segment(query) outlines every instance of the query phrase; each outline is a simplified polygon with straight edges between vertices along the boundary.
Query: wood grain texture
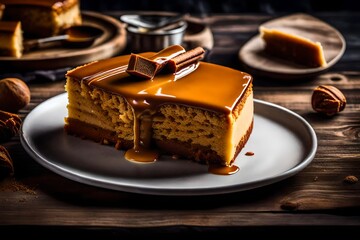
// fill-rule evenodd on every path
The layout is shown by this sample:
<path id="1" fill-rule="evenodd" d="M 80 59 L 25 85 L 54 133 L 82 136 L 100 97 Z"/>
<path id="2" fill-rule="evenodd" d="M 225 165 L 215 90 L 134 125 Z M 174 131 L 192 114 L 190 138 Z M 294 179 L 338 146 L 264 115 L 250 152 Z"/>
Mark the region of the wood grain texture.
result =
<path id="1" fill-rule="evenodd" d="M 9 151 L 14 161 L 16 182 L 22 186 L 16 189 L 11 179 L 0 181 L 0 229 L 7 231 L 27 230 L 33 237 L 37 231 L 50 234 L 46 227 L 55 230 L 59 235 L 92 229 L 110 230 L 122 236 L 143 236 L 142 233 L 157 234 L 165 232 L 164 236 L 183 237 L 185 233 L 216 235 L 222 231 L 226 233 L 246 233 L 255 236 L 278 236 L 281 232 L 296 231 L 296 236 L 305 236 L 305 230 L 316 231 L 324 236 L 344 236 L 350 232 L 360 233 L 360 182 L 350 184 L 343 181 L 345 177 L 351 175 L 360 178 L 360 47 L 357 42 L 360 37 L 360 16 L 334 13 L 317 16 L 341 31 L 347 41 L 347 49 L 342 59 L 325 73 L 312 79 L 288 82 L 254 76 L 254 90 L 255 98 L 278 104 L 296 112 L 306 119 L 315 129 L 318 139 L 318 150 L 312 163 L 298 174 L 290 178 L 268 186 L 243 192 L 213 196 L 181 197 L 149 196 L 113 191 L 89 186 L 71 181 L 47 170 L 30 158 L 22 147 L 17 136 L 4 145 Z M 203 19 L 204 23 L 209 24 L 214 34 L 214 48 L 205 60 L 244 71 L 237 56 L 240 47 L 252 36 L 257 33 L 258 26 L 273 16 L 257 15 L 215 15 Z M 322 84 L 328 84 L 338 87 L 347 97 L 347 105 L 344 111 L 331 118 L 324 117 L 314 112 L 311 107 L 311 96 L 313 88 Z M 19 113 L 22 118 L 41 102 L 64 91 L 64 81 L 52 83 L 30 83 L 32 97 L 30 105 Z"/>

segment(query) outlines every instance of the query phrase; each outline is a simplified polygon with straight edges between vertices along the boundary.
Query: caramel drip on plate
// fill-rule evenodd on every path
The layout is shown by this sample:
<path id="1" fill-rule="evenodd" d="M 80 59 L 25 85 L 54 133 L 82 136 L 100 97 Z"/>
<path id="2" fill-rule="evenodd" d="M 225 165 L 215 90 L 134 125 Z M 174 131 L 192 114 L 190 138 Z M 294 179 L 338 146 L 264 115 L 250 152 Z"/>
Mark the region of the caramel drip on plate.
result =
<path id="1" fill-rule="evenodd" d="M 158 151 L 151 148 L 152 122 L 152 114 L 146 113 L 148 112 L 136 111 L 136 107 L 132 107 L 134 108 L 134 126 L 133 124 L 134 132 L 134 148 L 130 149 L 125 152 L 125 158 L 130 161 L 133 161 L 147 163 L 154 162 L 158 159 L 159 155 Z M 142 132 L 140 130 L 142 126 Z"/>
<path id="2" fill-rule="evenodd" d="M 244 154 L 247 156 L 253 156 L 254 154 L 254 152 L 249 151 Z"/>
<path id="3" fill-rule="evenodd" d="M 219 114 L 230 115 L 227 119 L 231 121 L 231 112 L 250 84 L 252 80 L 251 75 L 222 66 L 201 62 L 194 63 L 186 67 L 175 73 L 161 72 L 151 79 L 144 79 L 130 75 L 126 71 L 129 63 L 130 55 L 126 55 L 92 63 L 75 69 L 68 72 L 66 75 L 82 82 L 90 87 L 95 87 L 111 94 L 116 94 L 124 97 L 129 104 L 133 107 L 134 121 L 134 148 L 126 152 L 125 156 L 128 160 L 144 162 L 154 162 L 158 157 L 158 153 L 151 150 L 151 137 L 152 117 L 157 111 L 161 105 L 168 104 L 178 104 L 201 108 Z M 158 53 L 142 53 L 140 56 L 161 62 L 162 61 L 167 61 L 181 54 L 186 50 L 177 44 Z"/>
<path id="4" fill-rule="evenodd" d="M 213 165 L 209 165 L 208 170 L 209 173 L 211 173 L 219 175 L 230 175 L 234 174 L 239 171 L 239 167 L 235 165 L 229 166 L 223 166 Z"/>

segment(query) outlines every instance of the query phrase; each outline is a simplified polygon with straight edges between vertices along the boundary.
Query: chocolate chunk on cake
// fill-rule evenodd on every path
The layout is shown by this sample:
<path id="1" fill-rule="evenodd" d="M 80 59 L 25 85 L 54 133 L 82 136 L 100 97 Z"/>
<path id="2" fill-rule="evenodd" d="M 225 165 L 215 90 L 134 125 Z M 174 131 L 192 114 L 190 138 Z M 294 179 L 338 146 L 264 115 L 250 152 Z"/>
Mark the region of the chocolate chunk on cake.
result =
<path id="1" fill-rule="evenodd" d="M 65 130 L 70 134 L 107 144 L 113 144 L 116 148 L 125 150 L 125 159 L 143 162 L 155 161 L 163 154 L 178 156 L 211 165 L 231 166 L 237 156 L 248 140 L 253 128 L 253 101 L 252 78 L 249 74 L 226 67 L 199 61 L 203 52 L 200 48 L 187 52 L 180 45 L 175 45 L 156 53 L 148 52 L 137 55 L 124 55 L 105 60 L 98 61 L 70 70 L 67 74 L 66 90 L 68 94 L 68 115 L 65 119 Z M 143 60 L 149 64 L 141 66 Z"/>
<path id="2" fill-rule="evenodd" d="M 63 30 L 74 25 L 80 25 L 82 22 L 80 11 L 79 0 L 0 0 L 6 6 L 3 15 L 3 20 L 12 21 L 21 21 L 25 37 L 44 37 L 58 35 Z"/>

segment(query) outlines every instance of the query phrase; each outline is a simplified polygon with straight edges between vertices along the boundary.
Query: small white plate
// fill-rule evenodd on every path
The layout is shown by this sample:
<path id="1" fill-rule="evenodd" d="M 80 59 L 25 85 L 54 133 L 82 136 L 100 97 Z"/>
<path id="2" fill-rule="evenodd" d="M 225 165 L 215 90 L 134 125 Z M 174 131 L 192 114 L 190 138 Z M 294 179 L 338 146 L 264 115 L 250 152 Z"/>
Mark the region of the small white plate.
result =
<path id="1" fill-rule="evenodd" d="M 255 99 L 254 129 L 248 142 L 237 158 L 235 163 L 240 169 L 236 174 L 224 176 L 209 173 L 206 166 L 186 160 L 174 160 L 167 156 L 163 156 L 160 160 L 151 164 L 141 164 L 128 161 L 124 159 L 124 152 L 117 150 L 113 147 L 99 144 L 94 142 L 67 135 L 64 131 L 64 118 L 67 114 L 67 94 L 65 93 L 54 97 L 40 104 L 28 114 L 22 125 L 21 134 L 21 143 L 28 153 L 40 164 L 56 173 L 72 180 L 91 185 L 111 189 L 137 193 L 159 195 L 206 195 L 226 193 L 247 190 L 270 184 L 287 178 L 297 173 L 306 167 L 314 158 L 317 148 L 317 139 L 313 128 L 299 115 L 283 107 Z M 256 154 L 252 156 L 245 156 L 246 151 L 251 151 Z"/>

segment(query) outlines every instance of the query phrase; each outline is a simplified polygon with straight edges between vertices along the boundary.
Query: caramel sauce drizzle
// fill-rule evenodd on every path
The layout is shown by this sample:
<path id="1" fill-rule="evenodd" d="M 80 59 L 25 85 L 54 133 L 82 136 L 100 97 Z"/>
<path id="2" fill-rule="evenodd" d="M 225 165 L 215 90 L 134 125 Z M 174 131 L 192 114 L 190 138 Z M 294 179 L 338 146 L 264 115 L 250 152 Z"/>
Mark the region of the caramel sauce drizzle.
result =
<path id="1" fill-rule="evenodd" d="M 249 151 L 244 154 L 247 156 L 253 156 L 254 154 L 254 152 Z"/>
<path id="2" fill-rule="evenodd" d="M 134 132 L 134 144 L 133 148 L 126 151 L 125 154 L 125 158 L 130 161 L 133 161 L 145 163 L 155 162 L 158 158 L 160 154 L 156 150 L 151 148 L 151 140 L 152 118 L 152 114 L 144 114 L 143 112 L 137 113 L 135 111 L 134 126 L 133 124 Z M 140 136 L 140 121 L 144 130 L 141 132 L 145 133 L 143 137 Z"/>
<path id="3" fill-rule="evenodd" d="M 112 94 L 117 94 L 125 98 L 128 103 L 132 106 L 134 117 L 134 147 L 125 153 L 125 158 L 130 161 L 147 162 L 153 162 L 157 160 L 159 156 L 158 152 L 151 148 L 151 138 L 152 116 L 161 105 L 172 103 L 191 106 L 196 106 L 219 114 L 219 112 L 224 114 L 229 115 L 236 104 L 252 81 L 251 76 L 245 73 L 228 68 L 213 64 L 205 63 L 195 63 L 188 66 L 175 73 L 160 73 L 150 80 L 145 80 L 129 75 L 126 71 L 130 57 L 130 55 L 126 55 L 92 63 L 68 72 L 67 76 L 77 79 L 90 87 L 96 87 Z M 165 61 L 179 55 L 186 50 L 177 44 L 158 53 L 142 53 L 141 56 L 154 60 Z M 209 168 L 209 171 L 218 174 L 221 172 L 230 174 L 237 171 L 235 166 L 220 169 L 213 167 Z M 220 87 L 224 90 L 219 91 Z"/>
<path id="4" fill-rule="evenodd" d="M 218 175 L 231 175 L 237 173 L 239 171 L 239 167 L 235 165 L 228 166 L 210 165 L 209 164 L 208 171 L 209 172 Z"/>

